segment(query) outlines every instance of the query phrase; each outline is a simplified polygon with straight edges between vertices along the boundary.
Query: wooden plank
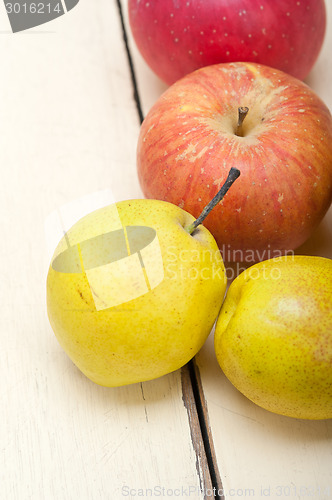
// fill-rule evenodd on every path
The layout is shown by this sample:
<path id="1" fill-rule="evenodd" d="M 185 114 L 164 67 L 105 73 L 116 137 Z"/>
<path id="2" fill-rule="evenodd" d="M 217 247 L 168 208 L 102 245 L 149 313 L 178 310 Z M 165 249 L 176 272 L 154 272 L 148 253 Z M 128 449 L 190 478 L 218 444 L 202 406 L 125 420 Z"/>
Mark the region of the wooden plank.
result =
<path id="1" fill-rule="evenodd" d="M 321 500 L 330 499 L 332 495 L 332 475 L 331 471 L 332 455 L 332 420 L 320 421 L 307 421 L 274 415 L 256 406 L 239 393 L 228 381 L 218 366 L 214 352 L 212 332 L 208 340 L 196 358 L 196 364 L 198 372 L 199 389 L 215 465 L 219 470 L 221 480 L 217 478 L 215 484 L 225 498 L 255 497 L 286 498 L 292 499 L 309 497 Z M 332 110 L 332 96 L 331 92 L 332 68 L 330 63 L 332 43 L 332 3 L 326 2 L 328 17 L 328 30 L 323 49 L 315 66 L 306 81 Z M 128 19 L 126 16 L 126 24 L 129 36 L 129 45 L 132 56 L 144 115 L 167 87 L 153 74 L 140 55 L 130 34 Z M 302 247 L 297 250 L 297 254 L 318 255 L 332 258 L 332 207 L 312 236 Z M 123 0 L 123 9 L 126 13 L 126 2 Z"/>
<path id="2" fill-rule="evenodd" d="M 4 9 L 0 18 L 0 57 L 1 61 L 0 102 L 0 163 L 2 171 L 0 206 L 2 237 L 0 248 L 1 304 L 0 327 L 2 346 L 0 353 L 2 422 L 0 431 L 1 453 L 0 498 L 14 500 L 51 498 L 60 500 L 134 497 L 150 491 L 176 495 L 176 491 L 191 491 L 191 498 L 203 498 L 186 408 L 182 401 L 181 371 L 147 383 L 112 389 L 97 386 L 84 377 L 75 367 L 60 348 L 48 323 L 45 305 L 45 273 L 48 263 L 44 238 L 44 220 L 50 212 L 63 204 L 90 193 L 110 188 L 117 200 L 141 197 L 136 175 L 135 154 L 139 125 L 116 1 L 100 0 L 96 2 L 81 2 L 71 12 L 49 24 L 24 33 L 11 34 Z"/>
<path id="3" fill-rule="evenodd" d="M 208 417 L 223 485 L 223 490 L 226 499 L 234 497 L 234 493 L 240 496 L 247 496 L 296 499 L 303 498 L 314 498 L 318 500 L 329 500 L 332 496 L 332 474 L 331 470 L 332 456 L 332 420 L 312 421 L 293 419 L 272 414 L 251 403 L 233 387 L 220 370 L 214 355 L 213 336 L 211 335 L 196 359 L 202 382 L 203 394 L 208 410 Z M 327 1 L 328 29 L 323 49 L 315 66 L 306 81 L 332 110 L 332 96 L 331 92 L 332 70 L 330 62 L 332 43 L 332 4 Z M 316 255 L 332 258 L 332 207 L 309 240 L 296 251 L 297 254 Z"/>

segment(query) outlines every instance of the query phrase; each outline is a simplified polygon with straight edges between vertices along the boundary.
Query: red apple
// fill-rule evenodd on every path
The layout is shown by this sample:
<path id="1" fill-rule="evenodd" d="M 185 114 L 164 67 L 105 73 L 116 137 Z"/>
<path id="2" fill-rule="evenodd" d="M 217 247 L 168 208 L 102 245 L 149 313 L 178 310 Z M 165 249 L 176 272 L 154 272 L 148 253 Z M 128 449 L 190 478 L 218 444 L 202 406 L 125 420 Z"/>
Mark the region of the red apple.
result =
<path id="1" fill-rule="evenodd" d="M 317 59 L 325 35 L 326 17 L 324 0 L 163 0 L 129 0 L 129 17 L 131 29 L 138 48 L 148 64 L 157 75 L 167 83 L 171 84 L 183 76 L 201 67 L 223 62 L 242 61 L 251 61 L 271 66 L 287 72 L 300 79 L 304 79 Z"/>
<path id="2" fill-rule="evenodd" d="M 188 75 L 168 88 L 148 113 L 142 125 L 138 142 L 137 159 L 139 180 L 145 196 L 169 201 L 197 216 L 217 192 L 231 167 L 237 167 L 242 175 L 230 192 L 206 219 L 205 225 L 212 232 L 224 254 L 225 260 L 255 261 L 280 255 L 299 246 L 307 239 L 323 217 L 331 203 L 332 195 L 332 120 L 330 112 L 322 101 L 307 85 L 285 73 L 268 67 L 251 63 L 229 63 L 202 68 Z M 240 128 L 237 124 L 238 110 L 240 106 L 250 108 Z"/>

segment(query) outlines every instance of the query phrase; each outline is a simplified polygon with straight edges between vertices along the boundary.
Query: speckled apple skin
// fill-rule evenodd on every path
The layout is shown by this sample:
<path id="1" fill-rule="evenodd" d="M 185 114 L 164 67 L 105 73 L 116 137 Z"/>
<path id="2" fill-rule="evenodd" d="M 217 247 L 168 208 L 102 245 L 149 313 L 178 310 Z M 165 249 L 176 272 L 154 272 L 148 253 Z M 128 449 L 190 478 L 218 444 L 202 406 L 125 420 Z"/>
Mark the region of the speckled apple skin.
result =
<path id="1" fill-rule="evenodd" d="M 148 226 L 156 230 L 164 265 L 164 278 L 160 284 L 147 293 L 120 305 L 97 311 L 85 273 L 66 273 L 55 271 L 51 264 L 47 279 L 47 307 L 49 319 L 58 341 L 78 368 L 93 381 L 104 386 L 117 386 L 139 382 L 156 378 L 178 369 L 190 360 L 202 346 L 211 330 L 221 306 L 226 288 L 225 270 L 216 242 L 207 229 L 201 226 L 191 236 L 183 229 L 195 219 L 180 208 L 166 202 L 150 200 L 133 200 L 116 203 L 122 226 Z M 82 241 L 89 239 L 91 235 L 108 233 L 114 226 L 114 210 L 109 206 L 89 214 L 74 225 L 67 233 L 67 238 Z M 67 242 L 63 237 L 55 253 L 67 249 Z M 99 248 L 100 252 L 109 250 Z"/>
<path id="2" fill-rule="evenodd" d="M 218 319 L 215 332 L 215 350 L 219 364 L 227 377 L 237 389 L 253 402 L 269 411 L 291 417 L 307 419 L 323 419 L 332 418 L 332 260 L 319 257 L 297 256 L 288 256 L 262 262 L 253 266 L 236 278 L 230 287 Z"/>
<path id="3" fill-rule="evenodd" d="M 332 119 L 329 109 L 308 86 L 284 73 L 265 66 L 247 63 L 232 63 L 212 66 L 200 69 L 176 83 L 165 92 L 150 110 L 142 125 L 137 148 L 137 165 L 140 184 L 146 197 L 172 202 L 197 217 L 205 206 L 219 190 L 231 166 L 241 170 L 241 176 L 232 189 L 207 217 L 204 224 L 212 233 L 223 252 L 224 260 L 257 262 L 297 248 L 307 240 L 324 216 L 332 201 Z M 243 136 L 236 135 L 239 106 L 249 106 L 249 112 L 243 123 Z"/>
<path id="4" fill-rule="evenodd" d="M 323 42 L 325 32 L 326 16 L 324 0 L 182 0 L 129 0 L 128 4 L 130 25 L 137 45 L 146 61 L 161 79 L 170 84 L 198 68 L 218 63 L 226 63 L 234 61 L 249 61 L 264 64 L 287 72 L 302 80 L 309 72 L 317 58 Z"/>

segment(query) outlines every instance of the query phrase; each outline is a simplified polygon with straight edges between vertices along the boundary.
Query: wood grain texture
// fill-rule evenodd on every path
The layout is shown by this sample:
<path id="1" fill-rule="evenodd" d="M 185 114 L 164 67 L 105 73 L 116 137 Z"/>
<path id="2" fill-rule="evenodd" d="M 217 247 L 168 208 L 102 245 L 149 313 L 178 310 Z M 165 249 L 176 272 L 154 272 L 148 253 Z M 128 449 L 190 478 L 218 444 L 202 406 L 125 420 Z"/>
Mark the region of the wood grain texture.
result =
<path id="1" fill-rule="evenodd" d="M 0 163 L 1 167 L 0 206 L 2 237 L 0 248 L 0 321 L 1 343 L 0 360 L 1 382 L 0 402 L 2 410 L 0 433 L 0 499 L 16 500 L 61 500 L 86 499 L 90 500 L 132 498 L 139 495 L 139 491 L 191 491 L 191 498 L 202 498 L 187 413 L 182 401 L 181 371 L 147 383 L 112 389 L 97 386 L 84 377 L 69 360 L 58 344 L 48 322 L 45 304 L 45 280 L 48 264 L 44 234 L 44 221 L 50 212 L 62 204 L 109 187 L 117 200 L 142 197 L 136 176 L 135 153 L 139 123 L 116 1 L 82 1 L 71 12 L 51 23 L 25 33 L 11 34 L 4 9 L 0 6 L 0 56 L 1 64 L 0 97 Z"/>
<path id="2" fill-rule="evenodd" d="M 212 435 L 209 419 L 207 401 L 206 401 L 202 384 L 198 367 L 194 358 L 182 369 L 183 377 L 183 397 L 189 416 L 192 438 L 198 459 L 201 457 L 202 466 L 209 470 L 209 475 L 206 469 L 204 477 L 205 488 L 209 490 L 212 488 L 217 499 L 224 500 L 222 480 L 220 476 Z"/>
<path id="3" fill-rule="evenodd" d="M 320 421 L 307 421 L 279 416 L 266 411 L 253 404 L 238 392 L 225 377 L 220 369 L 215 357 L 212 332 L 208 340 L 196 358 L 201 381 L 201 398 L 206 401 L 207 413 L 205 417 L 213 440 L 216 459 L 222 483 L 222 492 L 227 500 L 233 498 L 285 498 L 289 499 L 312 498 L 316 500 L 328 500 L 332 498 L 332 420 Z M 331 91 L 332 71 L 331 61 L 332 39 L 332 3 L 328 0 L 326 4 L 328 16 L 328 30 L 322 51 L 314 68 L 305 81 L 324 101 L 332 111 L 332 95 Z M 167 87 L 153 74 L 140 55 L 130 34 L 127 17 L 126 24 L 129 34 L 129 44 L 133 59 L 143 111 L 145 115 Z M 332 207 L 309 240 L 297 250 L 296 254 L 317 255 L 332 258 Z M 126 2 L 122 0 L 124 11 Z"/>
<path id="4" fill-rule="evenodd" d="M 194 392 L 196 385 L 196 375 L 194 372 L 194 362 L 193 360 L 181 368 L 182 386 L 183 400 L 188 413 L 188 417 L 191 433 L 191 437 L 196 455 L 196 465 L 199 477 L 201 478 L 201 489 L 204 493 L 204 499 L 215 497 L 213 488 L 215 487 L 215 482 L 212 481 L 210 464 L 207 456 L 210 452 L 210 444 L 207 439 L 204 443 L 205 436 L 202 433 L 202 424 L 198 411 L 197 396 Z"/>

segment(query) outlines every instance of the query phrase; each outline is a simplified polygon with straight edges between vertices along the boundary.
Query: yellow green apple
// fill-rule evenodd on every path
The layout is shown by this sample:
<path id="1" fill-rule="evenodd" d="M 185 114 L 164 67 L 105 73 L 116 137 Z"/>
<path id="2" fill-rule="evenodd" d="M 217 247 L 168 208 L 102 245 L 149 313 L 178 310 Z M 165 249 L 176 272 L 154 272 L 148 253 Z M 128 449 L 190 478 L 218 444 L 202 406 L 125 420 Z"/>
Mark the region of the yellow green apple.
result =
<path id="1" fill-rule="evenodd" d="M 290 255 L 257 263 L 240 275 L 232 282 L 218 318 L 215 333 L 215 350 L 218 361 L 225 375 L 239 391 L 256 404 L 272 412 L 293 417 L 308 419 L 321 419 L 332 418 L 332 260 L 320 257 L 300 256 Z"/>
<path id="2" fill-rule="evenodd" d="M 200 349 L 210 332 L 220 309 L 226 288 L 225 269 L 216 242 L 208 230 L 202 226 L 187 231 L 196 219 L 180 208 L 167 202 L 152 200 L 132 200 L 117 203 L 91 213 L 80 220 L 67 232 L 58 245 L 50 266 L 47 279 L 47 306 L 50 323 L 59 342 L 71 359 L 86 376 L 96 383 L 106 386 L 119 386 L 153 379 L 173 371 L 187 363 Z"/>

